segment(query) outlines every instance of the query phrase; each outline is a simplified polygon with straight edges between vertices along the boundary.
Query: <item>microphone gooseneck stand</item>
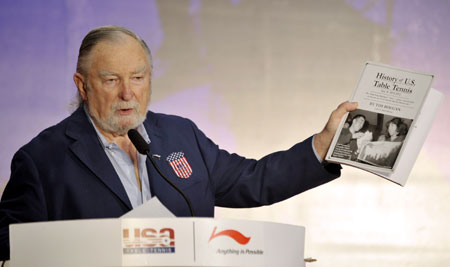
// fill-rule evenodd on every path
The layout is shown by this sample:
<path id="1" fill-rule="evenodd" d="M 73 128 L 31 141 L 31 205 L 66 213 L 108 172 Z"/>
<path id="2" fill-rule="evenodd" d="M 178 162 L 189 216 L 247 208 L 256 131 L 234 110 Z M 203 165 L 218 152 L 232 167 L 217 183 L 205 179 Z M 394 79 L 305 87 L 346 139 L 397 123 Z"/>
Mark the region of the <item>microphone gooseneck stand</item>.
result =
<path id="1" fill-rule="evenodd" d="M 184 192 L 176 185 L 165 176 L 157 165 L 152 158 L 152 157 L 149 152 L 149 147 L 148 145 L 142 137 L 135 129 L 132 129 L 128 131 L 128 136 L 133 144 L 136 148 L 140 154 L 146 155 L 148 160 L 152 163 L 153 166 L 161 177 L 169 184 L 178 192 L 179 192 L 186 202 L 189 208 L 191 216 L 195 217 L 193 209 L 190 200 Z"/>

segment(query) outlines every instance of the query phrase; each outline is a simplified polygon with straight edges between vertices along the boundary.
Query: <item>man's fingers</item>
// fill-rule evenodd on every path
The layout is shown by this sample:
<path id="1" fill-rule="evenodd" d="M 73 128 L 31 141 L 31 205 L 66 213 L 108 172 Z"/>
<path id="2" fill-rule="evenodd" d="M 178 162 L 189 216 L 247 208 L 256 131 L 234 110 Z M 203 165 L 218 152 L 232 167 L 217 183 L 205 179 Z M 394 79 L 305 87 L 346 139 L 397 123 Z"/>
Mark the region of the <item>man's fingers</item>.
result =
<path id="1" fill-rule="evenodd" d="M 346 113 L 354 110 L 357 108 L 358 104 L 357 102 L 351 102 L 347 101 L 342 103 L 337 107 L 337 109 L 333 111 L 326 126 L 325 127 L 325 131 L 328 131 L 332 136 L 335 133 L 338 127 L 341 120 Z"/>
<path id="2" fill-rule="evenodd" d="M 354 111 L 358 106 L 358 103 L 356 102 L 351 102 L 347 101 L 342 103 L 341 103 L 335 111 L 333 112 L 335 116 L 339 119 L 341 118 L 348 112 Z"/>
<path id="3" fill-rule="evenodd" d="M 340 104 L 331 114 L 327 123 L 325 127 L 321 132 L 317 134 L 314 140 L 314 146 L 317 152 L 323 160 L 325 156 L 335 133 L 343 116 L 348 112 L 350 112 L 356 109 L 359 103 L 355 102 L 349 102 L 347 101 Z"/>

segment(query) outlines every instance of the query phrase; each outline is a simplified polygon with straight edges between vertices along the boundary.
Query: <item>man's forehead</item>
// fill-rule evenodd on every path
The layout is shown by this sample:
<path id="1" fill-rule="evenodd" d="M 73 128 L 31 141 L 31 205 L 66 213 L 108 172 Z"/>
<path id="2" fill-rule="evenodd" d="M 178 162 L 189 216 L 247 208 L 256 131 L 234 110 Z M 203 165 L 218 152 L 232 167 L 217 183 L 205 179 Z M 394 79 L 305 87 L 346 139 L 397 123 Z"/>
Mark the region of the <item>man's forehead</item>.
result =
<path id="1" fill-rule="evenodd" d="M 129 36 L 124 35 L 120 38 L 108 40 L 108 39 L 103 40 L 97 43 L 93 48 L 92 54 L 98 57 L 103 57 L 110 58 L 114 59 L 113 55 L 115 56 L 119 56 L 124 54 L 128 57 L 133 54 L 139 57 L 147 57 L 148 54 L 139 42 L 135 39 Z"/>
<path id="2" fill-rule="evenodd" d="M 127 74 L 140 73 L 145 72 L 150 70 L 148 57 L 145 51 L 136 40 L 132 39 L 125 41 L 103 41 L 97 44 L 94 49 L 91 62 L 94 71 L 102 76 L 107 75 L 115 75 L 127 73 Z"/>

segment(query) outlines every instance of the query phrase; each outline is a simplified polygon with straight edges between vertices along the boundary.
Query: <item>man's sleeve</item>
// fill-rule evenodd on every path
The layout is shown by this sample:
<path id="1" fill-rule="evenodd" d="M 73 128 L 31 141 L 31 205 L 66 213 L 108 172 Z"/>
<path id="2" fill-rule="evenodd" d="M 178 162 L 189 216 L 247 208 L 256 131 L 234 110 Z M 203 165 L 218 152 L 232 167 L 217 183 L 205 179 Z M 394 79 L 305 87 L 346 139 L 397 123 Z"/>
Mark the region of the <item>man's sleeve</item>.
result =
<path id="1" fill-rule="evenodd" d="M 0 205 L 0 260 L 4 260 L 9 259 L 10 255 L 9 242 L 9 224 L 31 221 L 40 221 L 47 220 L 47 212 L 44 200 L 44 193 L 39 178 L 37 169 L 31 157 L 24 150 L 19 150 L 15 155 L 12 161 L 11 170 L 11 177 L 3 193 Z"/>
<path id="2" fill-rule="evenodd" d="M 209 173 L 210 181 L 215 191 L 215 205 L 225 207 L 254 207 L 273 204 L 330 181 L 340 176 L 340 165 L 330 164 L 325 166 L 318 161 L 312 146 L 312 137 L 295 145 L 288 150 L 272 153 L 258 160 L 244 158 L 236 154 L 231 154 L 221 149 L 194 126 L 198 144 Z"/>

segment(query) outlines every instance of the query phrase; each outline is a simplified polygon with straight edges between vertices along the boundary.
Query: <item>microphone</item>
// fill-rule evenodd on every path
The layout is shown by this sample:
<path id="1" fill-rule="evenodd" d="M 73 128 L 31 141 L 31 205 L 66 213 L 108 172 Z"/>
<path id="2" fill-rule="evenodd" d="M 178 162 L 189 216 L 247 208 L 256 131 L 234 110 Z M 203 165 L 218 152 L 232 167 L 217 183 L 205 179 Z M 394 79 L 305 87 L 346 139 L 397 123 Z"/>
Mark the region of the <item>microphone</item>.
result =
<path id="1" fill-rule="evenodd" d="M 150 149 L 149 150 L 149 146 L 147 143 L 139 133 L 138 131 L 134 129 L 130 129 L 128 132 L 128 136 L 131 141 L 140 154 L 146 155 L 148 160 L 152 163 L 153 166 L 161 177 L 170 185 L 177 191 L 180 193 L 186 202 L 189 208 L 191 216 L 195 217 L 191 203 L 189 199 L 183 191 L 179 188 L 163 174 L 159 168 L 153 160 L 149 153 Z"/>
<path id="2" fill-rule="evenodd" d="M 130 129 L 128 132 L 128 136 L 131 141 L 140 154 L 146 155 L 149 156 L 149 147 L 147 143 L 139 133 L 138 131 L 134 129 Z"/>

